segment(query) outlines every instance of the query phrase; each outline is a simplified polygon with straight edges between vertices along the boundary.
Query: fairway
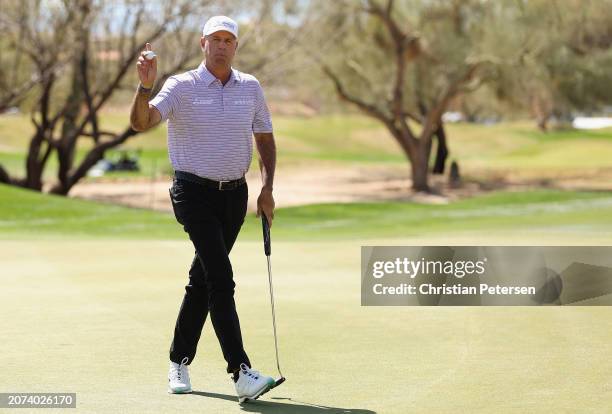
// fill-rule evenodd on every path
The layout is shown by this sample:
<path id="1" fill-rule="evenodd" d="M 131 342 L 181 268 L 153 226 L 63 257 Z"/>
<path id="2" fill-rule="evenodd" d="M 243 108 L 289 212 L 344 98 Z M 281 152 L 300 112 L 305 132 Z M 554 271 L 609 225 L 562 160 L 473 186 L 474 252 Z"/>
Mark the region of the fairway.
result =
<path id="1" fill-rule="evenodd" d="M 418 245 L 429 243 L 440 244 L 494 245 L 498 244 L 583 245 L 608 245 L 612 240 L 612 195 L 607 192 L 590 192 L 541 190 L 521 192 L 496 192 L 443 205 L 430 205 L 405 202 L 319 204 L 277 209 L 273 233 L 277 241 L 335 241 L 340 242 L 362 240 L 364 244 L 381 244 L 381 240 L 407 240 Z M 125 239 L 184 240 L 186 236 L 176 222 L 172 214 L 42 194 L 0 184 L 0 240 L 83 239 Z M 241 240 L 261 240 L 261 224 L 254 214 L 248 214 L 240 235 Z"/>
<path id="2" fill-rule="evenodd" d="M 612 396 L 609 355 L 612 348 L 612 310 L 608 307 L 529 308 L 490 308 L 360 307 L 360 245 L 545 244 L 610 244 L 612 204 L 607 193 L 553 192 L 497 193 L 440 206 L 395 203 L 319 205 L 280 209 L 272 231 L 272 259 L 279 333 L 281 363 L 287 382 L 252 405 L 238 406 L 216 338 L 208 322 L 191 370 L 194 395 L 170 395 L 166 394 L 167 353 L 193 249 L 170 214 L 61 198 L 1 186 L 0 258 L 3 287 L 0 299 L 0 310 L 5 317 L 0 351 L 7 370 L 16 374 L 2 377 L 0 389 L 8 391 L 77 392 L 78 407 L 85 412 L 182 412 L 195 409 L 213 413 L 249 412 L 294 413 L 517 412 L 569 411 L 577 405 L 597 413 Z M 232 255 L 237 284 L 237 301 L 246 347 L 256 368 L 273 375 L 275 364 L 265 259 L 258 220 L 250 215 Z"/>
<path id="3" fill-rule="evenodd" d="M 170 214 L 49 196 L 0 185 L 0 272 L 3 288 L 0 294 L 0 311 L 4 316 L 0 355 L 8 374 L 0 378 L 0 390 L 16 392 L 77 392 L 77 407 L 84 412 L 178 412 L 341 413 L 572 412 L 577 405 L 585 412 L 601 412 L 611 398 L 612 309 L 608 307 L 361 307 L 360 302 L 360 245 L 610 245 L 611 239 L 612 199 L 608 193 L 543 191 L 492 194 L 443 205 L 420 205 L 412 203 L 366 203 L 317 205 L 278 209 L 272 232 L 272 257 L 281 364 L 287 382 L 250 405 L 238 406 L 212 326 L 207 322 L 192 370 L 193 395 L 168 395 L 166 391 L 168 351 L 193 249 Z M 250 214 L 231 256 L 237 283 L 237 302 L 245 344 L 255 368 L 276 376 L 266 268 L 259 220 Z"/>
<path id="4" fill-rule="evenodd" d="M 281 363 L 287 382 L 250 405 L 238 406 L 232 384 L 224 370 L 224 362 L 211 326 L 207 323 L 192 370 L 193 395 L 167 395 L 166 390 L 167 353 L 191 255 L 189 243 L 181 241 L 0 241 L 3 286 L 0 310 L 5 317 L 0 352 L 7 375 L 1 376 L 0 387 L 3 391 L 76 392 L 78 410 L 83 412 L 340 413 L 572 412 L 578 405 L 582 412 L 601 412 L 612 397 L 611 369 L 612 311 L 609 307 L 497 308 L 360 307 L 359 243 L 273 242 L 273 262 Z M 258 370 L 272 373 L 275 365 L 265 265 L 261 242 L 238 242 L 232 255 L 237 282 L 237 302 L 247 351 Z"/>

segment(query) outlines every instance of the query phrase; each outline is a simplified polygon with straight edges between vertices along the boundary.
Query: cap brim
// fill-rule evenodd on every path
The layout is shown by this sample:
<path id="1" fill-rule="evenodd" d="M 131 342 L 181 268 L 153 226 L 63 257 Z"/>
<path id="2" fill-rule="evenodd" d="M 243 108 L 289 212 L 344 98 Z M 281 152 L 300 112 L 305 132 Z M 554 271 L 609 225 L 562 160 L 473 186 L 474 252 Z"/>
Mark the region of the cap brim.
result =
<path id="1" fill-rule="evenodd" d="M 227 29 L 226 27 L 222 26 L 218 26 L 216 27 L 211 28 L 203 34 L 205 35 L 205 36 L 213 34 L 217 32 L 224 31 L 229 33 L 233 35 L 235 39 L 238 36 L 233 32 Z"/>

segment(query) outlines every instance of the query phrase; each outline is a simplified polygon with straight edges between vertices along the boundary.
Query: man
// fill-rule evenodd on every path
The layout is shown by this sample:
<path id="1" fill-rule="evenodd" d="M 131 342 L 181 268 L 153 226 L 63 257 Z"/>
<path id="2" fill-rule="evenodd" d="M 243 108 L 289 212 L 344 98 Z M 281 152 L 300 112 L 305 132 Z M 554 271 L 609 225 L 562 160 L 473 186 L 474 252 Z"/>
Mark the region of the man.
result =
<path id="1" fill-rule="evenodd" d="M 193 360 L 205 319 L 209 313 L 227 365 L 227 372 L 232 374 L 240 403 L 257 398 L 275 384 L 274 380 L 253 370 L 243 345 L 234 299 L 234 284 L 231 264 L 228 256 L 245 218 L 248 192 L 244 176 L 249 167 L 252 156 L 252 135 L 254 135 L 259 156 L 263 185 L 257 201 L 257 216 L 264 214 L 270 224 L 274 216 L 273 181 L 276 153 L 270 116 L 260 84 L 255 77 L 235 70 L 231 66 L 238 44 L 238 24 L 226 16 L 214 16 L 206 22 L 200 42 L 205 58 L 198 68 L 169 78 L 154 99 L 149 100 L 156 76 L 157 58 L 148 59 L 152 47 L 148 43 L 136 62 L 140 83 L 131 108 L 131 125 L 135 130 L 144 131 L 168 119 L 168 151 L 175 173 L 170 195 L 176 219 L 188 234 L 196 251 L 189 273 L 189 280 L 177 320 L 170 350 L 169 393 L 190 393 L 191 389 L 188 366 Z"/>

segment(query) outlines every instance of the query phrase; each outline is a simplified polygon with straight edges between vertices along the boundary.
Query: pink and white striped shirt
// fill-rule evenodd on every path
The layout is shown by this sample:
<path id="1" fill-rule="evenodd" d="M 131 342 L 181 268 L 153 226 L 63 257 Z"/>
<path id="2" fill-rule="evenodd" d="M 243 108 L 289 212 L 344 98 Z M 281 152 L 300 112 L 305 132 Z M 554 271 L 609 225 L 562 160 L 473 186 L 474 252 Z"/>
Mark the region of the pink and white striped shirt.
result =
<path id="1" fill-rule="evenodd" d="M 168 121 L 168 154 L 174 170 L 184 171 L 214 180 L 233 180 L 242 177 L 247 171 L 251 162 L 253 150 L 253 133 L 265 133 L 272 132 L 272 124 L 270 115 L 261 86 L 254 76 L 232 69 L 230 78 L 225 85 L 206 69 L 203 61 L 198 68 L 168 78 L 160 91 L 149 103 L 160 111 L 162 121 Z"/>

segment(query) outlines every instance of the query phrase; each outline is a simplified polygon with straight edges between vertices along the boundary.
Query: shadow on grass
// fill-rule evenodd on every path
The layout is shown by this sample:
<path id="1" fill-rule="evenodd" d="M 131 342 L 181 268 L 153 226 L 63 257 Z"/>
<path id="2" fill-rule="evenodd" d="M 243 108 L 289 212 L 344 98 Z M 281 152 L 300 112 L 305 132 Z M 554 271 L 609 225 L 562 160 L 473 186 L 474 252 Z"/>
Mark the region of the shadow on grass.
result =
<path id="1" fill-rule="evenodd" d="M 270 413 L 285 413 L 308 414 L 376 414 L 375 411 L 364 409 L 357 409 L 332 407 L 297 401 L 290 398 L 274 397 L 271 400 L 283 400 L 290 401 L 290 403 L 271 401 L 263 401 L 258 400 L 240 404 L 242 410 L 246 412 L 267 414 Z M 209 392 L 193 391 L 191 395 L 198 395 L 211 398 L 214 398 L 237 402 L 237 397 L 233 395 L 222 394 Z"/>

